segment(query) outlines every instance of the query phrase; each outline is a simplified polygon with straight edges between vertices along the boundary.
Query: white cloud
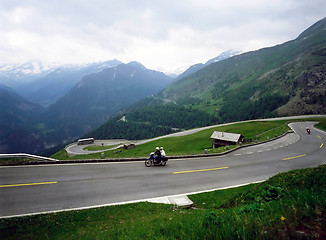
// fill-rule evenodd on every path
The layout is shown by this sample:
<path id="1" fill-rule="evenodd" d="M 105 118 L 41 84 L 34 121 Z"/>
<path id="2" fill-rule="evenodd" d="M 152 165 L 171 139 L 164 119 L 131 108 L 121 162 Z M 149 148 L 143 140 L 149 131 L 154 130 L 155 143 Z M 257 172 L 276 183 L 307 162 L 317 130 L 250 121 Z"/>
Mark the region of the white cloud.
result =
<path id="1" fill-rule="evenodd" d="M 44 61 L 56 61 L 62 63 L 73 63 L 104 60 L 116 58 L 125 62 L 136 60 L 151 68 L 163 67 L 168 69 L 203 62 L 218 55 L 223 51 L 230 49 L 244 50 L 249 51 L 278 44 L 293 39 L 308 27 L 321 18 L 325 17 L 326 2 L 322 0 L 273 0 L 228 0 L 179 0 L 152 1 L 146 0 L 61 0 L 53 1 L 33 0 L 29 1 L 3 0 L 0 3 L 0 32 L 1 36 L 0 47 L 0 64 L 21 62 L 37 59 Z"/>
<path id="2" fill-rule="evenodd" d="M 18 7 L 11 12 L 3 14 L 11 23 L 16 25 L 17 24 L 21 24 L 33 15 L 33 13 L 31 10 L 31 9 L 19 7 Z"/>

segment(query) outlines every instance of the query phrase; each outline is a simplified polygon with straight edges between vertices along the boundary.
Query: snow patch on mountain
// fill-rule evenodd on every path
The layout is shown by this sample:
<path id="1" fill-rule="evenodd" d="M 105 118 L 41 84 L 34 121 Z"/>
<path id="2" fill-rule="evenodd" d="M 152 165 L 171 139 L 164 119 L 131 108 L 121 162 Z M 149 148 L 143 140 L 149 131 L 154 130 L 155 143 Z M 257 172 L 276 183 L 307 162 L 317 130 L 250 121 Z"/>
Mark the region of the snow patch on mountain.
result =
<path id="1" fill-rule="evenodd" d="M 217 62 L 227 59 L 240 54 L 243 52 L 236 50 L 229 49 L 231 50 L 226 51 L 222 53 L 216 57 L 212 59 L 211 59 L 204 64 L 206 65 Z"/>
<path id="2" fill-rule="evenodd" d="M 93 69 L 95 73 L 97 68 L 99 72 L 105 68 L 110 68 L 122 63 L 119 60 L 115 59 L 107 61 L 79 64 L 67 64 L 63 65 L 56 63 L 43 63 L 39 61 L 31 61 L 26 63 L 20 64 L 6 64 L 0 66 L 0 83 L 10 87 L 14 87 L 28 83 L 32 82 L 45 76 L 52 73 L 59 74 L 65 72 L 84 71 L 82 70 Z"/>
<path id="3" fill-rule="evenodd" d="M 205 64 L 199 63 L 194 65 L 190 65 L 178 67 L 173 69 L 169 69 L 169 70 L 162 68 L 156 68 L 156 70 L 162 72 L 168 76 L 175 78 L 177 78 L 191 68 L 191 72 L 197 71 L 196 70 L 196 69 L 200 70 L 202 68 L 212 63 L 213 63 L 224 60 L 231 57 L 238 55 L 242 53 L 242 51 L 234 50 L 231 49 L 222 53 L 216 57 L 207 61 Z"/>
<path id="4" fill-rule="evenodd" d="M 186 65 L 188 66 L 183 66 L 168 70 L 164 68 L 160 67 L 161 68 L 156 68 L 155 70 L 162 72 L 166 75 L 171 77 L 174 78 L 181 74 L 188 69 L 191 65 Z"/>
<path id="5" fill-rule="evenodd" d="M 0 73 L 5 76 L 14 80 L 16 80 L 30 77 L 41 74 L 47 72 L 48 72 L 58 67 L 58 64 L 53 64 L 55 63 L 49 64 L 45 64 L 38 61 L 32 61 L 27 63 L 19 64 L 8 64 L 0 66 Z"/>

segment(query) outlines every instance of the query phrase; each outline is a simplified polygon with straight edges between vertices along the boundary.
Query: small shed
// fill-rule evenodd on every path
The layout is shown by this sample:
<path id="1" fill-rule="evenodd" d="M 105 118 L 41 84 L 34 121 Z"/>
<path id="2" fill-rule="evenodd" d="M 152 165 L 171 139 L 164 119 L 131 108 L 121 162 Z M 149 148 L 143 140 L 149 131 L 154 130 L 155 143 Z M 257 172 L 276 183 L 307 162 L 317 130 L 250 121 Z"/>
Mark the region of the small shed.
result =
<path id="1" fill-rule="evenodd" d="M 210 138 L 213 139 L 212 147 L 215 148 L 222 146 L 234 145 L 239 144 L 242 140 L 244 138 L 242 134 L 233 133 L 229 133 L 225 132 L 214 131 Z"/>
<path id="2" fill-rule="evenodd" d="M 124 143 L 126 144 L 122 144 L 117 147 L 117 149 L 123 149 L 127 150 L 132 149 L 136 147 L 136 145 L 132 143 Z"/>
<path id="3" fill-rule="evenodd" d="M 132 149 L 136 147 L 136 145 L 132 143 L 128 144 L 124 144 L 123 147 L 123 148 L 127 150 Z"/>

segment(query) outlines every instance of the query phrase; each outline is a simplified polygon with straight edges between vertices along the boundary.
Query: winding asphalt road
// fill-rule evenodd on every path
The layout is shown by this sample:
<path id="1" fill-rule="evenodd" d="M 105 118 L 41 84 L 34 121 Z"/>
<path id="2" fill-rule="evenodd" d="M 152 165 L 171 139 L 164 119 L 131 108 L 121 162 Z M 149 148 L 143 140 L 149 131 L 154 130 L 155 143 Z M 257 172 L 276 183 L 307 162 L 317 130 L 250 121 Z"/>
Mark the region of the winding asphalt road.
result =
<path id="1" fill-rule="evenodd" d="M 106 163 L 59 165 L 22 166 L 16 167 L 0 167 L 0 217 L 4 217 L 28 214 L 107 205 L 136 200 L 143 200 L 170 195 L 183 194 L 232 186 L 264 180 L 280 172 L 298 168 L 313 167 L 326 163 L 326 133 L 312 127 L 314 123 L 310 122 L 303 123 L 293 123 L 289 126 L 295 131 L 279 139 L 268 143 L 240 149 L 224 156 L 192 159 L 182 159 L 170 160 L 165 167 L 158 166 L 149 168 L 145 167 L 143 162 Z M 307 134 L 305 129 L 308 125 L 312 130 L 311 136 Z"/>
<path id="2" fill-rule="evenodd" d="M 263 119 L 250 120 L 238 122 L 234 122 L 215 125 L 197 128 L 192 129 L 161 136 L 150 139 L 136 140 L 115 139 L 107 140 L 95 140 L 94 144 L 86 145 L 78 145 L 77 142 L 68 145 L 65 149 L 68 155 L 68 156 L 83 155 L 87 155 L 87 154 L 103 152 L 105 150 L 100 150 L 94 151 L 84 150 L 85 147 L 93 145 L 94 146 L 107 146 L 118 145 L 107 150 L 115 149 L 120 145 L 128 144 L 132 143 L 137 145 L 156 140 L 169 137 L 176 137 L 188 135 L 204 130 L 213 128 L 218 127 L 230 125 L 243 122 L 260 121 L 270 121 L 283 120 L 300 119 L 311 118 L 326 117 L 326 115 L 304 115 L 302 116 L 282 117 Z"/>

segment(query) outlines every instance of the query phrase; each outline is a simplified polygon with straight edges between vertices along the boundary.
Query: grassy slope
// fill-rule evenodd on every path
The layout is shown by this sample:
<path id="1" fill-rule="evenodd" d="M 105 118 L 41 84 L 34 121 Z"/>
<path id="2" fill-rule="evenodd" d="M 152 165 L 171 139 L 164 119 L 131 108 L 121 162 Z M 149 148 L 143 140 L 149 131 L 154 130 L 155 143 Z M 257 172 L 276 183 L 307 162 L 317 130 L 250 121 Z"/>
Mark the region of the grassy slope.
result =
<path id="1" fill-rule="evenodd" d="M 318 124 L 317 124 L 314 126 L 322 130 L 326 131 L 326 119 L 322 118 L 324 119 L 320 119 Z"/>
<path id="2" fill-rule="evenodd" d="M 325 89 L 322 84 L 324 81 L 323 74 L 326 62 L 325 34 L 324 27 L 320 26 L 318 30 L 310 31 L 309 37 L 300 37 L 292 41 L 269 48 L 261 49 L 257 51 L 245 53 L 210 65 L 199 71 L 172 84 L 161 92 L 162 97 L 179 101 L 184 98 L 188 99 L 193 98 L 197 100 L 195 104 L 190 103 L 185 105 L 191 104 L 194 108 L 198 108 L 205 111 L 219 115 L 219 111 L 224 105 L 229 106 L 230 100 L 237 101 L 233 98 L 228 98 L 231 94 L 235 96 L 242 96 L 241 100 L 238 98 L 238 104 L 249 103 L 251 104 L 263 97 L 270 95 L 278 94 L 286 99 L 293 99 L 278 114 L 289 115 L 325 112 Z M 227 120 L 222 116 L 223 122 Z M 324 20 L 321 25 L 325 24 Z M 277 108 L 281 106 L 274 106 Z"/>
<path id="3" fill-rule="evenodd" d="M 150 152 L 154 151 L 156 146 L 162 146 L 165 148 L 167 155 L 172 156 L 176 155 L 199 154 L 203 154 L 205 149 L 209 149 L 209 153 L 216 153 L 226 151 L 225 146 L 214 150 L 210 149 L 212 141 L 209 139 L 214 130 L 228 132 L 243 134 L 245 138 L 258 139 L 258 141 L 266 141 L 268 136 L 270 139 L 289 130 L 288 126 L 286 125 L 287 121 L 283 120 L 284 121 L 258 122 L 253 122 L 233 124 L 226 126 L 209 129 L 191 135 L 180 137 L 171 137 L 158 140 L 139 145 L 135 149 L 116 151 L 117 150 L 105 151 L 105 158 L 141 157 L 147 157 Z M 50 157 L 61 160 L 70 159 L 101 159 L 101 154 L 78 155 L 73 157 L 67 157 L 66 152 L 62 150 Z M 319 121 L 319 123 L 314 126 L 326 131 L 326 118 L 313 118 L 309 119 L 303 119 L 299 121 Z M 291 120 L 295 122 L 300 120 Z"/>
<path id="4" fill-rule="evenodd" d="M 5 219 L 0 219 L 0 239 L 148 239 L 319 239 L 326 238 L 326 223 L 325 219 L 326 209 L 326 165 L 316 168 L 296 170 L 279 174 L 262 183 L 244 186 L 239 188 L 218 191 L 189 196 L 195 203 L 193 209 L 179 209 L 170 205 L 145 203 L 141 203 L 99 208 L 87 210 Z"/>
<path id="5" fill-rule="evenodd" d="M 267 140 L 267 137 L 272 138 L 277 134 L 278 135 L 285 132 L 289 129 L 285 123 L 287 121 L 274 121 L 272 122 L 255 122 L 241 123 L 220 127 L 214 128 L 207 130 L 201 131 L 197 133 L 181 137 L 169 137 L 139 145 L 135 149 L 118 151 L 114 150 L 104 152 L 106 157 L 110 158 L 133 157 L 147 157 L 150 152 L 154 151 L 156 146 L 162 146 L 165 148 L 167 155 L 172 156 L 176 155 L 197 154 L 203 154 L 205 149 L 211 149 L 212 140 L 209 138 L 214 131 L 220 131 L 236 133 L 241 133 L 246 138 L 257 139 L 261 141 Z M 74 159 L 85 158 L 100 158 L 100 153 L 96 154 L 86 155 L 80 155 L 73 157 Z M 68 159 L 63 151 L 59 152 L 51 157 L 59 159 Z M 212 152 L 220 152 L 225 151 L 225 147 L 209 151 Z"/>

